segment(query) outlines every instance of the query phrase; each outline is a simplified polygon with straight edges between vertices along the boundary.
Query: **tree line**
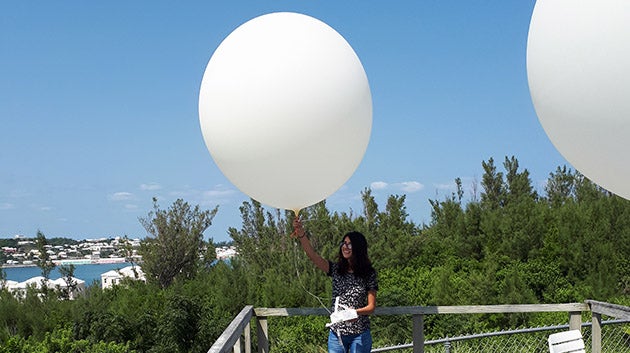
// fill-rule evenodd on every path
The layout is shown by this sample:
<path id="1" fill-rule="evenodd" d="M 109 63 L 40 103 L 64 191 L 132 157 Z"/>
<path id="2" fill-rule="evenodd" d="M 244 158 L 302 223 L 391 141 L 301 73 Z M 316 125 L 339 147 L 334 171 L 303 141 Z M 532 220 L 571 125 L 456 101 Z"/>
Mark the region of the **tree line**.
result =
<path id="1" fill-rule="evenodd" d="M 403 195 L 389 195 L 385 205 L 378 205 L 370 189 L 362 191 L 363 212 L 331 212 L 324 201 L 299 212 L 315 249 L 325 257 L 334 261 L 342 235 L 354 229 L 367 235 L 370 255 L 379 277 L 378 306 L 506 304 L 579 302 L 588 299 L 630 304 L 630 201 L 617 197 L 568 167 L 558 167 L 549 177 L 542 193 L 535 190 L 527 170 L 520 168 L 517 158 L 505 158 L 501 172 L 492 158 L 482 162 L 481 190 L 465 200 L 461 179 L 455 179 L 456 190 L 442 199 L 430 200 L 431 220 L 427 225 L 410 222 Z M 0 290 L 0 352 L 205 352 L 243 306 L 270 307 L 330 307 L 331 281 L 310 263 L 295 240 L 289 238 L 294 213 L 264 207 L 254 199 L 240 205 L 242 226 L 227 230 L 240 255 L 228 262 L 215 260 L 213 243 L 202 238 L 218 209 L 203 210 L 180 199 L 164 210 L 154 201 L 154 209 L 141 221 L 148 234 L 141 247 L 147 283 L 129 281 L 108 291 L 92 285 L 78 300 L 59 300 L 56 293 L 31 293 L 20 300 Z M 434 315 L 425 319 L 426 339 L 507 328 L 566 323 L 566 314 L 528 314 L 456 316 Z M 269 326 L 272 349 L 279 352 L 318 352 L 325 346 L 327 317 L 270 318 Z M 372 330 L 376 347 L 409 341 L 412 335 L 409 317 L 373 317 Z"/>

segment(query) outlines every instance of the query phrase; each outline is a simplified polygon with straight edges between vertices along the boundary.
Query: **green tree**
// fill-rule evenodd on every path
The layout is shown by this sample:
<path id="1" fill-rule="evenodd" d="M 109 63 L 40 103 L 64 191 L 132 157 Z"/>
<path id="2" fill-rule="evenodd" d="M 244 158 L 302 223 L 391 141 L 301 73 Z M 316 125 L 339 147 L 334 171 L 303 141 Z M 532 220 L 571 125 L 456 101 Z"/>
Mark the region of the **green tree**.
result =
<path id="1" fill-rule="evenodd" d="M 204 243 L 204 248 L 202 251 L 202 265 L 207 268 L 207 267 L 211 266 L 216 259 L 217 259 L 216 248 L 212 241 L 209 241 Z"/>
<path id="2" fill-rule="evenodd" d="M 38 229 L 36 239 L 36 247 L 39 252 L 37 264 L 41 271 L 42 276 L 47 280 L 50 278 L 50 274 L 52 270 L 56 267 L 47 251 L 46 245 L 48 245 L 47 240 L 44 234 Z"/>
<path id="3" fill-rule="evenodd" d="M 547 200 L 551 206 L 556 208 L 561 206 L 567 202 L 574 201 L 575 199 L 577 177 L 566 165 L 562 167 L 557 167 L 555 173 L 550 173 L 549 177 L 544 188 Z"/>
<path id="4" fill-rule="evenodd" d="M 59 291 L 60 298 L 65 299 L 74 299 L 74 294 L 75 296 L 78 284 L 74 276 L 75 265 L 71 264 L 67 265 L 62 265 L 59 267 L 59 271 L 66 285 L 66 288 L 60 288 Z"/>
<path id="5" fill-rule="evenodd" d="M 140 222 L 150 235 L 141 242 L 141 253 L 143 257 L 143 270 L 147 275 L 148 280 L 157 282 L 161 288 L 166 288 L 176 279 L 191 279 L 196 275 L 200 265 L 203 252 L 207 249 L 207 245 L 203 238 L 203 232 L 211 225 L 212 221 L 218 210 L 218 206 L 211 210 L 202 211 L 199 206 L 192 207 L 186 202 L 181 199 L 176 200 L 167 211 L 160 209 L 154 197 L 154 209 L 148 214 L 147 218 L 141 218 Z"/>
<path id="6" fill-rule="evenodd" d="M 311 264 L 307 263 L 297 242 L 289 237 L 291 230 L 288 220 L 292 220 L 294 216 L 292 211 L 281 212 L 277 209 L 266 209 L 258 202 L 253 199 L 249 202 L 244 202 L 240 208 L 243 223 L 241 229 L 230 228 L 229 232 L 240 255 L 241 264 L 245 270 L 244 279 L 250 289 L 248 293 L 248 301 L 254 305 L 290 307 L 295 306 L 303 306 L 309 299 L 304 296 L 304 288 L 311 292 L 318 291 L 310 285 L 315 270 Z M 311 208 L 300 211 L 301 216 L 309 225 L 311 214 Z M 312 239 L 318 237 L 311 232 Z M 289 282 L 297 285 L 287 286 Z"/>
<path id="7" fill-rule="evenodd" d="M 120 250 L 124 256 L 126 262 L 130 263 L 131 266 L 135 277 L 137 280 L 138 276 L 138 272 L 136 270 L 136 256 L 135 256 L 133 247 L 131 241 L 127 235 L 125 235 L 122 240 L 122 244 Z"/>
<path id="8" fill-rule="evenodd" d="M 497 171 L 493 158 L 491 158 L 486 162 L 482 162 L 482 165 L 484 172 L 481 183 L 484 191 L 481 196 L 481 203 L 483 208 L 492 210 L 502 207 L 505 201 L 505 189 L 503 179 L 503 173 Z"/>
<path id="9" fill-rule="evenodd" d="M 39 253 L 37 261 L 37 265 L 40 269 L 42 274 L 41 288 L 40 290 L 42 294 L 46 297 L 49 293 L 48 283 L 49 283 L 50 274 L 56 266 L 50 257 L 48 253 L 47 245 L 48 245 L 45 235 L 38 229 L 36 240 L 36 247 Z"/>
<path id="10" fill-rule="evenodd" d="M 200 316 L 201 310 L 199 306 L 199 302 L 193 300 L 190 296 L 168 293 L 165 306 L 158 329 L 158 340 L 164 351 L 185 353 L 190 351 L 196 339 L 201 318 Z"/>
<path id="11" fill-rule="evenodd" d="M 378 221 L 374 230 L 362 230 L 369 242 L 370 254 L 376 267 L 384 268 L 387 267 L 403 267 L 408 263 L 408 259 L 417 257 L 419 253 L 419 241 L 417 227 L 414 223 L 410 221 L 408 215 L 405 204 L 406 199 L 405 195 L 389 195 L 384 211 L 378 213 Z M 363 220 L 360 216 L 355 223 L 357 229 L 361 230 L 360 224 Z M 364 204 L 369 204 L 373 200 L 365 200 L 366 195 L 364 194 Z"/>

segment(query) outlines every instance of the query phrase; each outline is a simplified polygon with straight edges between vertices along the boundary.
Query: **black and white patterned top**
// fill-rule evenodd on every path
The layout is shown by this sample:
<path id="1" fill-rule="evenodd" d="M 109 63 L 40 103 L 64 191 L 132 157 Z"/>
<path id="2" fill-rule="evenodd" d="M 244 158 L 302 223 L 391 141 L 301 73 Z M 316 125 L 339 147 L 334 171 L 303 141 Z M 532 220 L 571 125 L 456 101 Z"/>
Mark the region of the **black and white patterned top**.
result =
<path id="1" fill-rule="evenodd" d="M 341 275 L 337 271 L 338 265 L 329 260 L 329 269 L 328 276 L 332 276 L 332 309 L 333 311 L 336 297 L 339 297 L 339 303 L 354 309 L 365 307 L 367 303 L 368 292 L 372 290 L 378 291 L 377 273 L 373 272 L 364 278 L 356 276 L 352 273 L 348 273 Z M 362 333 L 370 328 L 370 321 L 368 316 L 360 315 L 356 321 L 349 321 L 336 324 L 331 328 L 334 332 L 343 335 L 353 335 Z"/>

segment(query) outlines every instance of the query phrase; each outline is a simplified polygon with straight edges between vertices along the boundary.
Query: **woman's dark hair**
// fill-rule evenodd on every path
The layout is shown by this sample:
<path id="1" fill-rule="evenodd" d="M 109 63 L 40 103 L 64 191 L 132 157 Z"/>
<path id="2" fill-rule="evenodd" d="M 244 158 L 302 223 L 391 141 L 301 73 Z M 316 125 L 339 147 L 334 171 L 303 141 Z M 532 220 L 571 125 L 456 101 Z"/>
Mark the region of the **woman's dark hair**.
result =
<path id="1" fill-rule="evenodd" d="M 368 256 L 368 248 L 365 236 L 359 232 L 353 231 L 344 235 L 342 242 L 347 236 L 350 240 L 352 245 L 353 267 L 353 273 L 360 277 L 367 277 L 371 272 L 375 271 Z M 343 274 L 348 273 L 350 265 L 347 259 L 343 257 L 341 246 L 340 245 L 338 255 L 338 273 Z"/>

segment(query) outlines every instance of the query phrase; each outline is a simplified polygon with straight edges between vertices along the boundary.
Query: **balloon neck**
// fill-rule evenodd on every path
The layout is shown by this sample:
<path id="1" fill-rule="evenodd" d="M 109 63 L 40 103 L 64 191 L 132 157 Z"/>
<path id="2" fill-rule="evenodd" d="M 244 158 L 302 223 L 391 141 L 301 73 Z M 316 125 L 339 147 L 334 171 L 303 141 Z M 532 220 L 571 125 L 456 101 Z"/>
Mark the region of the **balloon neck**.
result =
<path id="1" fill-rule="evenodd" d="M 293 211 L 295 215 L 295 217 L 299 217 L 299 213 L 301 209 L 294 209 Z"/>

